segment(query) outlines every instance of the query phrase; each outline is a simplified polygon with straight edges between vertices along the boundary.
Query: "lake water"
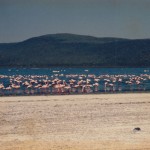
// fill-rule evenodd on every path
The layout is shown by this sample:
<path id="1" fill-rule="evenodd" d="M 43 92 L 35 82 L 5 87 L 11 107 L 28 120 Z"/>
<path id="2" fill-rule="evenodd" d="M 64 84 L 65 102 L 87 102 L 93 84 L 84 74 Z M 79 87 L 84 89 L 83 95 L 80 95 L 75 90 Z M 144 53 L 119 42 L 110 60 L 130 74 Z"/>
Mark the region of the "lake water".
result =
<path id="1" fill-rule="evenodd" d="M 34 88 L 39 82 L 41 85 L 41 87 L 46 84 L 50 85 L 49 86 L 49 90 L 46 91 L 45 94 L 52 94 L 52 89 L 50 89 L 52 84 L 52 82 L 51 81 L 55 79 L 60 80 L 64 80 L 66 83 L 66 85 L 70 85 L 70 84 L 69 80 L 73 79 L 76 81 L 72 84 L 74 84 L 78 85 L 78 82 L 82 80 L 83 81 L 82 85 L 86 85 L 85 86 L 90 84 L 92 86 L 96 83 L 98 83 L 98 91 L 95 91 L 92 88 L 91 93 L 94 91 L 94 92 L 114 92 L 135 91 L 150 91 L 150 68 L 30 68 L 32 69 L 24 68 L 20 69 L 16 68 L 2 68 L 4 69 L 0 69 L 0 82 L 1 88 L 3 84 L 3 88 L 0 89 L 0 95 L 13 95 L 13 94 L 17 95 L 34 94 L 42 94 L 41 90 L 40 89 L 35 91 Z M 26 93 L 27 88 L 23 83 L 27 81 L 29 84 L 33 78 L 35 81 L 36 79 L 37 83 L 32 84 L 32 89 L 35 92 L 31 92 L 31 90 Z M 12 90 L 7 90 L 7 88 L 12 86 L 12 84 L 17 85 L 21 86 L 20 87 L 19 89 Z M 45 83 L 44 79 L 48 81 L 48 83 Z M 20 81 L 16 82 L 16 79 Z"/>
<path id="2" fill-rule="evenodd" d="M 108 74 L 110 75 L 127 74 L 131 75 L 133 74 L 137 75 L 144 74 L 150 74 L 150 68 L 30 68 L 32 69 L 25 68 L 21 69 L 15 68 L 9 68 L 5 69 L 0 69 L 0 75 L 52 75 L 57 72 L 54 71 L 58 71 L 59 73 L 68 74 L 85 74 L 87 71 L 89 74 L 102 75 Z"/>

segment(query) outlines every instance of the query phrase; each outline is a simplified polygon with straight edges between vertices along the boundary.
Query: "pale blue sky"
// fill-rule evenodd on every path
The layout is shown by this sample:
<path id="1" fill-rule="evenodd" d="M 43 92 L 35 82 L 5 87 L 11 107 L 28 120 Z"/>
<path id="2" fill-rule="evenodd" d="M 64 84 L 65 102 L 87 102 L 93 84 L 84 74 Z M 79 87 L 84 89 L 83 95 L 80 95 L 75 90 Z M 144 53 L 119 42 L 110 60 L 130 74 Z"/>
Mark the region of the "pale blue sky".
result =
<path id="1" fill-rule="evenodd" d="M 112 37 L 133 38 L 131 39 L 140 38 L 150 38 L 150 0 L 0 0 L 0 43 L 5 42 L 11 42 L 22 41 L 31 37 L 38 36 L 46 34 L 59 33 L 72 33 L 77 34 L 90 35 L 100 37 Z"/>

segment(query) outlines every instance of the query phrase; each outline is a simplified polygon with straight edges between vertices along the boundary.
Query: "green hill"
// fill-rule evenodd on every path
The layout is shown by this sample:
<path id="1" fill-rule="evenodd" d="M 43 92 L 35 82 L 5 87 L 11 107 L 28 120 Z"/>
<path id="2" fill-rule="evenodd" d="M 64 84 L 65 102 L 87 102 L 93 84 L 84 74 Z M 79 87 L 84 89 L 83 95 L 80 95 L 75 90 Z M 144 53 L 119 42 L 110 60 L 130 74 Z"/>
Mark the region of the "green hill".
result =
<path id="1" fill-rule="evenodd" d="M 51 34 L 47 35 L 31 38 L 22 42 L 14 43 L 0 43 L 0 67 L 48 67 L 55 66 L 76 67 L 150 67 L 150 40 L 148 39 L 133 40 L 118 38 L 100 38 L 89 36 L 78 35 L 70 34 Z"/>

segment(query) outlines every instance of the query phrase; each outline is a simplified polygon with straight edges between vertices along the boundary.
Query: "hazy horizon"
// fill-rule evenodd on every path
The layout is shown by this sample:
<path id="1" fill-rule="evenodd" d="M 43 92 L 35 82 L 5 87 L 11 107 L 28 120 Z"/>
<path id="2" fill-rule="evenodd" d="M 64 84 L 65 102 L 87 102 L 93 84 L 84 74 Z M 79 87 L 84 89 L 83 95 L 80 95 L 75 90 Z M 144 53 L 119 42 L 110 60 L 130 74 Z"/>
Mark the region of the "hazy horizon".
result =
<path id="1" fill-rule="evenodd" d="M 85 35 L 81 34 L 67 33 L 55 33 L 51 34 L 52 33 L 49 34 L 39 35 L 31 37 L 30 37 L 24 39 L 18 40 L 20 41 L 5 42 L 0 42 L 0 44 L 5 44 L 9 43 L 7 44 L 12 43 L 16 43 L 25 41 L 29 39 L 38 37 L 50 35 L 61 34 L 70 34 L 74 35 L 87 36 L 98 38 L 114 38 L 127 39 L 131 40 L 142 39 L 150 39 L 150 38 L 130 38 L 116 37 L 110 37 L 112 36 L 108 37 L 109 36 L 106 37 L 102 36 L 104 37 L 100 37 L 87 34 L 88 35 L 84 34 Z"/>
<path id="2" fill-rule="evenodd" d="M 34 37 L 49 34 L 69 33 L 73 34 L 86 35 L 97 37 L 114 37 L 118 38 L 139 39 L 145 39 L 150 38 L 149 25 L 150 27 L 150 17 L 149 15 L 150 1 L 148 0 L 88 0 L 32 0 L 28 1 L 24 0 L 0 0 L 0 17 L 1 21 L 0 26 L 0 43 L 19 42 Z"/>

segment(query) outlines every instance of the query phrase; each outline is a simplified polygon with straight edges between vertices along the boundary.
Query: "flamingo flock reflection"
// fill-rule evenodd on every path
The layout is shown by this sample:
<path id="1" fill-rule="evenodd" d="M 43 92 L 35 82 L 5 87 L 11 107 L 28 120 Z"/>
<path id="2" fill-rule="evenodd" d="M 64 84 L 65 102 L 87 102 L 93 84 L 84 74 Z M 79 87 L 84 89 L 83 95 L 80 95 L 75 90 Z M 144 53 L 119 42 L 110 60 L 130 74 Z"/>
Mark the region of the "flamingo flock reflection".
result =
<path id="1" fill-rule="evenodd" d="M 72 94 L 93 93 L 108 92 L 106 93 L 113 92 L 134 91 L 143 91 L 150 90 L 150 75 L 148 74 L 132 75 L 111 75 L 107 74 L 105 75 L 83 74 L 66 74 L 66 75 L 56 73 L 58 74 L 50 75 L 8 75 L 0 75 L 0 94 L 1 96 L 6 95 L 33 95 L 54 94 Z"/>

